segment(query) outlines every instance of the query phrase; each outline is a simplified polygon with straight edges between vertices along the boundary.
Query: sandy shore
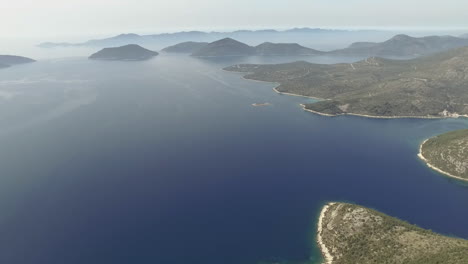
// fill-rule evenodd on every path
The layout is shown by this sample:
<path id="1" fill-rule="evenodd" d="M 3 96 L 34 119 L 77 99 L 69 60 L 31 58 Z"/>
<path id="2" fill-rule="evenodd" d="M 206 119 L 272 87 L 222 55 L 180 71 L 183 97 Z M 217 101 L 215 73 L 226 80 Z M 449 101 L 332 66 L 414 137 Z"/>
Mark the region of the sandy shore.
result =
<path id="1" fill-rule="evenodd" d="M 328 100 L 326 99 L 316 97 L 300 95 L 291 93 L 281 92 L 277 90 L 277 87 L 272 89 L 274 90 L 274 91 L 279 94 L 287 95 L 291 96 L 302 97 L 312 99 L 324 101 L 322 100 Z"/>
<path id="2" fill-rule="evenodd" d="M 460 180 L 464 181 L 468 181 L 468 179 L 453 175 L 449 173 L 444 171 L 432 164 L 423 156 L 422 151 L 423 145 L 430 139 L 426 139 L 428 140 L 423 141 L 420 146 L 418 156 L 422 161 L 424 161 L 427 166 L 432 169 L 446 176 Z"/>
<path id="3" fill-rule="evenodd" d="M 330 117 L 336 117 L 339 115 L 335 115 L 327 114 L 323 113 L 312 110 L 306 108 L 306 105 L 302 104 L 299 105 L 304 109 L 302 110 L 313 113 L 318 115 Z"/>
<path id="4" fill-rule="evenodd" d="M 376 116 L 361 114 L 352 113 L 336 114 L 328 114 L 305 108 L 307 107 L 303 104 L 301 104 L 303 110 L 319 115 L 324 116 L 330 117 L 347 116 L 354 116 L 370 118 L 377 119 L 401 119 L 405 118 L 410 119 L 438 119 L 453 118 L 457 118 L 457 117 L 427 116 Z M 464 115 L 460 115 L 459 117 L 468 117 L 468 116 Z"/>
<path id="5" fill-rule="evenodd" d="M 335 204 L 334 203 L 330 203 L 326 205 L 325 205 L 322 210 L 320 214 L 318 222 L 317 237 L 317 242 L 324 258 L 324 260 L 323 264 L 332 264 L 333 260 L 333 256 L 331 255 L 329 250 L 324 243 L 322 238 L 323 222 L 326 213 L 331 205 Z"/>

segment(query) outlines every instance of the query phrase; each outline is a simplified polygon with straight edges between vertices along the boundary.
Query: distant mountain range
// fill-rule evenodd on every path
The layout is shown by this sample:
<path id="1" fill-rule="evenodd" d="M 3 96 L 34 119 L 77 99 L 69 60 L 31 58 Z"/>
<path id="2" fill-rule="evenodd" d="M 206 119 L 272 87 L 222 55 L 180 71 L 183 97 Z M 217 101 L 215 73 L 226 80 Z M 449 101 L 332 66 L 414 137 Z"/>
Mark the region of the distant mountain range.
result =
<path id="1" fill-rule="evenodd" d="M 236 56 L 250 56 L 254 55 L 259 56 L 283 56 L 316 55 L 325 54 L 323 52 L 307 48 L 295 43 L 276 43 L 266 42 L 254 47 L 230 38 L 225 38 L 208 44 L 196 43 L 181 43 L 181 44 L 166 48 L 165 50 L 175 50 L 176 47 L 186 47 L 182 51 L 195 50 L 192 54 L 192 56 L 201 57 Z"/>
<path id="2" fill-rule="evenodd" d="M 136 44 L 148 47 L 154 50 L 157 50 L 183 42 L 204 42 L 208 43 L 225 38 L 232 38 L 251 45 L 257 45 L 264 42 L 273 42 L 277 43 L 284 42 L 300 43 L 306 46 L 331 49 L 346 46 L 351 42 L 366 39 L 372 41 L 381 41 L 395 34 L 388 31 L 364 30 L 354 30 L 356 31 L 344 30 L 314 29 L 309 28 L 298 28 L 283 31 L 273 30 L 242 30 L 231 32 L 208 32 L 196 31 L 156 34 L 149 35 L 127 34 L 123 34 L 108 38 L 91 40 L 80 43 L 62 43 L 47 42 L 37 45 L 44 48 L 65 47 L 78 47 L 82 46 L 97 47 L 113 47 L 131 44 Z"/>
<path id="3" fill-rule="evenodd" d="M 11 66 L 19 64 L 22 64 L 35 62 L 35 60 L 28 58 L 19 56 L 5 55 L 0 55 L 0 68 L 10 67 Z"/>
<path id="4" fill-rule="evenodd" d="M 448 50 L 464 46 L 468 46 L 468 39 L 461 38 L 450 36 L 430 36 L 418 38 L 405 35 L 397 35 L 386 41 L 380 43 L 368 42 L 360 42 L 354 43 L 347 48 L 330 52 L 328 54 L 358 56 L 364 56 L 369 57 L 373 56 L 386 57 L 414 57 L 426 55 Z"/>
<path id="5" fill-rule="evenodd" d="M 192 53 L 193 56 L 201 57 L 224 56 L 249 56 L 253 55 L 262 56 L 296 56 L 319 55 L 353 56 L 360 57 L 417 57 L 436 53 L 464 46 L 468 46 L 468 39 L 459 38 L 450 36 L 431 36 L 419 38 L 402 35 L 397 35 L 386 41 L 380 43 L 368 42 L 357 42 L 352 44 L 347 48 L 328 52 L 320 51 L 308 48 L 295 43 L 276 43 L 266 42 L 254 47 L 230 38 L 225 38 L 211 43 L 189 42 L 181 43 L 164 49 L 165 51 L 172 52 Z"/>
<path id="6" fill-rule="evenodd" d="M 199 50 L 209 44 L 208 42 L 199 42 L 187 41 L 189 42 L 184 42 L 171 46 L 167 47 L 162 50 L 162 52 L 173 53 L 182 53 L 191 54 Z"/>
<path id="7" fill-rule="evenodd" d="M 158 55 L 158 53 L 144 48 L 138 45 L 132 44 L 113 48 L 105 48 L 96 53 L 92 54 L 88 59 L 99 60 L 120 60 L 131 61 L 146 60 Z"/>
<path id="8" fill-rule="evenodd" d="M 333 116 L 340 115 L 360 115 L 387 118 L 405 117 L 434 118 L 468 116 L 468 95 L 467 91 L 468 83 L 468 46 L 440 53 L 411 60 L 395 60 L 373 57 L 354 63 L 344 63 L 332 65 L 324 65 L 302 62 L 274 65 L 237 65 L 226 68 L 226 70 L 246 73 L 245 78 L 255 80 L 280 83 L 276 91 L 292 94 L 315 97 L 325 99 L 318 102 L 304 105 L 304 109 L 320 114 Z"/>
<path id="9" fill-rule="evenodd" d="M 255 53 L 249 48 L 244 47 L 242 54 L 247 55 L 251 54 L 268 56 L 275 55 L 317 55 L 322 54 L 344 56 L 369 57 L 373 56 L 386 57 L 414 57 L 426 55 L 468 45 L 468 38 L 448 36 L 437 36 L 413 37 L 406 35 L 391 36 L 391 32 L 375 31 L 358 31 L 336 30 L 302 28 L 282 31 L 272 30 L 265 30 L 251 31 L 247 30 L 230 32 L 205 32 L 197 31 L 173 33 L 150 35 L 122 34 L 111 38 L 91 40 L 81 43 L 43 43 L 38 46 L 46 48 L 61 47 L 78 47 L 82 46 L 95 47 L 114 47 L 132 44 L 142 45 L 155 50 L 161 49 L 165 52 L 187 53 L 199 56 L 229 56 L 229 52 L 235 52 L 229 48 L 224 51 L 228 52 L 223 55 L 219 40 L 234 39 L 239 42 L 236 46 L 246 45 L 255 48 Z M 351 40 L 370 40 L 379 39 L 380 41 L 355 42 L 346 48 L 331 50 L 328 49 L 336 45 L 342 45 L 345 38 L 347 43 Z M 325 46 L 321 52 L 295 43 L 307 44 L 305 46 L 314 47 Z M 225 45 L 231 45 L 233 41 L 225 41 Z M 217 51 L 207 51 L 210 49 L 217 49 Z M 275 43 L 291 43 L 289 44 L 273 44 Z M 212 47 L 206 47 L 210 43 Z"/>

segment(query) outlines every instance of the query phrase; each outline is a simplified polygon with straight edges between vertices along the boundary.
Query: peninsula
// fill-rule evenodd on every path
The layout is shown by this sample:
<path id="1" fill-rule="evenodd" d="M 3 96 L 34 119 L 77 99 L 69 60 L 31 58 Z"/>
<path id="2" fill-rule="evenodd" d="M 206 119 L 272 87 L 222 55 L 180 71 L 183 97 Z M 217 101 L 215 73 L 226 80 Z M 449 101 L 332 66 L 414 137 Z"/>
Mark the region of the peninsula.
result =
<path id="1" fill-rule="evenodd" d="M 433 55 L 409 60 L 393 60 L 374 57 L 353 63 L 345 63 L 330 65 L 324 65 L 300 62 L 272 65 L 259 65 L 245 64 L 228 67 L 224 70 L 245 73 L 247 79 L 278 83 L 277 92 L 318 98 L 322 101 L 303 105 L 304 109 L 315 113 L 329 116 L 346 115 L 356 115 L 379 118 L 439 118 L 468 116 L 468 46 Z"/>
<path id="2" fill-rule="evenodd" d="M 123 46 L 112 48 L 105 48 L 96 53 L 92 54 L 88 59 L 97 60 L 113 60 L 134 61 L 147 60 L 152 58 L 158 55 L 158 53 L 144 48 L 138 45 L 131 44 Z"/>
<path id="3" fill-rule="evenodd" d="M 455 264 L 468 263 L 468 241 L 440 235 L 370 209 L 356 205 L 343 203 L 329 203 L 322 209 L 318 224 L 317 241 L 324 257 L 324 264 L 368 264 L 375 263 L 436 264 L 441 263 L 448 264 Z"/>
<path id="4" fill-rule="evenodd" d="M 354 43 L 347 48 L 329 52 L 330 55 L 353 56 L 366 56 L 370 57 L 374 56 L 385 57 L 416 57 L 433 54 L 468 45 L 468 39 L 459 37 L 447 36 L 439 36 L 413 37 L 403 34 L 399 34 L 386 41 L 377 43 L 373 42 L 358 42 Z"/>
<path id="5" fill-rule="evenodd" d="M 426 140 L 421 144 L 419 156 L 429 167 L 447 176 L 461 180 L 468 181 L 468 130 L 460 130 L 451 132 Z"/>
<path id="6" fill-rule="evenodd" d="M 28 58 L 19 56 L 5 55 L 0 55 L 0 68 L 4 68 L 9 67 L 15 65 L 30 63 L 35 62 L 35 60 Z"/>

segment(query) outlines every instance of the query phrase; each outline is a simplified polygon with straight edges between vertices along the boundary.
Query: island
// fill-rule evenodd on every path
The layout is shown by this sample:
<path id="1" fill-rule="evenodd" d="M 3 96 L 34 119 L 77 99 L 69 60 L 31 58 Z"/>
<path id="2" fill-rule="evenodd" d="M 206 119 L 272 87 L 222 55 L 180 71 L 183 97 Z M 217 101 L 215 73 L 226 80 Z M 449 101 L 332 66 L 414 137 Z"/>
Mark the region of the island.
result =
<path id="1" fill-rule="evenodd" d="M 355 115 L 378 118 L 440 118 L 468 116 L 468 108 L 468 47 L 463 47 L 437 54 L 410 60 L 395 60 L 373 57 L 353 63 L 343 63 L 331 65 L 314 64 L 302 61 L 291 63 L 272 65 L 241 64 L 228 67 L 224 70 L 245 73 L 244 78 L 252 80 L 265 81 L 280 84 L 274 89 L 281 93 L 318 98 L 319 102 L 304 104 L 303 108 L 308 111 L 326 116 Z"/>
<path id="2" fill-rule="evenodd" d="M 172 46 L 167 47 L 162 50 L 162 52 L 171 53 L 183 53 L 190 54 L 194 53 L 198 51 L 202 48 L 209 44 L 210 43 L 204 42 L 196 42 L 191 41 L 187 42 L 183 42 Z"/>
<path id="3" fill-rule="evenodd" d="M 296 43 L 277 43 L 265 42 L 254 47 L 230 38 L 226 38 L 221 40 L 220 40 L 204 45 L 193 53 L 192 56 L 199 57 L 211 57 L 234 56 L 310 56 L 327 54 L 327 53 L 302 46 Z M 187 50 L 196 44 L 182 43 L 175 46 L 169 47 L 166 49 L 171 49 L 188 46 Z"/>
<path id="4" fill-rule="evenodd" d="M 446 133 L 424 141 L 420 147 L 419 157 L 431 168 L 447 176 L 461 180 L 468 181 L 468 129 Z"/>
<path id="5" fill-rule="evenodd" d="M 0 68 L 6 68 L 15 65 L 30 63 L 36 62 L 35 61 L 35 60 L 25 57 L 20 56 L 6 55 L 0 55 Z"/>
<path id="6" fill-rule="evenodd" d="M 208 44 L 192 54 L 192 56 L 199 57 L 208 57 L 231 56 L 250 56 L 255 54 L 255 48 L 231 38 L 225 38 Z"/>
<path id="7" fill-rule="evenodd" d="M 402 34 L 400 34 L 386 41 L 378 43 L 372 42 L 360 42 L 354 43 L 347 48 L 329 52 L 330 55 L 353 56 L 366 56 L 370 57 L 374 56 L 385 57 L 415 57 L 432 54 L 468 45 L 468 39 L 450 36 L 430 36 L 418 38 Z"/>
<path id="8" fill-rule="evenodd" d="M 324 52 L 308 48 L 300 45 L 296 43 L 277 43 L 265 42 L 255 47 L 255 55 L 260 56 L 303 56 L 318 55 L 322 55 L 326 53 Z"/>
<path id="9" fill-rule="evenodd" d="M 377 263 L 434 264 L 455 264 L 468 263 L 468 241 L 452 237 L 443 236 L 373 210 L 358 205 L 343 203 L 328 203 L 321 211 L 318 223 L 317 234 L 317 242 L 323 255 L 325 264 L 366 264 Z"/>
<path id="10" fill-rule="evenodd" d="M 158 53 L 144 48 L 138 45 L 133 44 L 123 46 L 111 48 L 105 48 L 96 53 L 92 54 L 88 59 L 97 60 L 113 60 L 132 61 L 136 61 L 147 60 L 152 58 L 158 55 Z"/>

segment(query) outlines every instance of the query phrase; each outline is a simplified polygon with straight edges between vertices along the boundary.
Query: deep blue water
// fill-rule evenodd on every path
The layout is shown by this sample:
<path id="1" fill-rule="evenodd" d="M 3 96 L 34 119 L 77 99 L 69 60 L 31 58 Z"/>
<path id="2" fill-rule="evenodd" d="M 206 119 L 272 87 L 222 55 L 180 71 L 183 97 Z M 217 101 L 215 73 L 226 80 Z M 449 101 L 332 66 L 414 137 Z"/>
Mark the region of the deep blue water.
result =
<path id="1" fill-rule="evenodd" d="M 304 112 L 299 105 L 309 99 L 275 94 L 272 90 L 275 84 L 247 81 L 237 74 L 220 71 L 222 67 L 240 62 L 269 63 L 292 60 L 298 58 L 265 58 L 201 60 L 184 56 L 162 56 L 146 62 L 96 62 L 82 58 L 46 61 L 0 70 L 0 263 L 19 264 L 163 263 L 168 264 L 252 264 L 262 261 L 320 259 L 314 240 L 316 220 L 321 206 L 328 201 L 348 201 L 370 207 L 438 232 L 468 239 L 468 185 L 444 177 L 430 170 L 417 157 L 419 143 L 427 138 L 444 132 L 468 127 L 467 119 L 435 120 L 378 120 L 356 117 L 327 118 Z M 315 61 L 329 63 L 346 59 L 308 58 Z M 271 107 L 252 107 L 251 103 L 271 102 Z"/>

